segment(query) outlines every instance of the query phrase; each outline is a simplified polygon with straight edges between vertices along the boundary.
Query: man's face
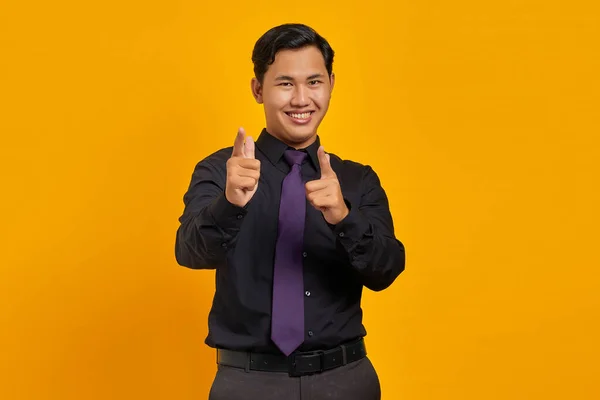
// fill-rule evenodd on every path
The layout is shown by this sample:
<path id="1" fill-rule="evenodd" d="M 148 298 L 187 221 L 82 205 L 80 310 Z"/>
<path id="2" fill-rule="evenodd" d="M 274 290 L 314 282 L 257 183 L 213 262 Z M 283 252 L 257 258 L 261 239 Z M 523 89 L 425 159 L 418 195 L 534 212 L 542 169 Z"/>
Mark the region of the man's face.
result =
<path id="1" fill-rule="evenodd" d="M 300 148 L 307 146 L 314 142 L 318 128 L 327 111 L 329 104 L 334 82 L 334 76 L 328 76 L 324 59 L 320 51 L 315 46 L 310 46 L 299 49 L 287 50 L 280 50 L 276 55 L 274 63 L 270 65 L 264 77 L 262 86 L 256 79 L 252 79 L 252 89 L 257 102 L 264 104 L 267 131 L 287 144 L 293 147 Z"/>

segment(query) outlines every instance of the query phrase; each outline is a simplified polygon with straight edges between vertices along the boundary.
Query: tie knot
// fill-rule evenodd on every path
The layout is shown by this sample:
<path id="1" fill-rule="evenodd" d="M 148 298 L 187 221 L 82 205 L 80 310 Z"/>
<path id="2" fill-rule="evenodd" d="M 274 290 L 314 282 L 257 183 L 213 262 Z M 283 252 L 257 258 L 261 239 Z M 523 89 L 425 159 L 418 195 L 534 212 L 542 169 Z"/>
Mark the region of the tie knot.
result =
<path id="1" fill-rule="evenodd" d="M 284 156 L 289 165 L 292 166 L 296 164 L 299 165 L 306 159 L 307 155 L 307 153 L 295 150 L 286 150 L 284 154 Z"/>

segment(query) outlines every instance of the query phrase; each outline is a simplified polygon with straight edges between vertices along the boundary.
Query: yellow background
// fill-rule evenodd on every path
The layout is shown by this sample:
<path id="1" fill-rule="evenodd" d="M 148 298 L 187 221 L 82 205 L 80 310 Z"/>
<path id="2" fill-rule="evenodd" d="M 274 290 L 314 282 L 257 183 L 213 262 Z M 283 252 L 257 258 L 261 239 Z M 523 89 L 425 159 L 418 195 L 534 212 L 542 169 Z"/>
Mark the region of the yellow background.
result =
<path id="1" fill-rule="evenodd" d="M 336 53 L 334 68 L 337 78 L 330 111 L 320 131 L 326 150 L 374 166 L 388 192 L 398 236 L 407 246 L 407 270 L 391 288 L 381 293 L 364 293 L 369 353 L 380 374 L 384 399 L 600 399 L 598 359 L 600 355 L 598 223 L 598 181 L 600 85 L 600 11 L 596 1 L 391 1 L 298 3 L 229 1 L 208 4 L 198 1 L 8 1 L 0 5 L 0 247 L 0 399 L 204 399 L 215 372 L 214 353 L 203 344 L 214 284 L 212 272 L 188 270 L 175 264 L 173 246 L 184 193 L 196 162 L 216 149 L 232 144 L 238 125 L 256 136 L 263 125 L 262 107 L 253 102 L 249 84 L 252 73 L 250 54 L 255 40 L 271 26 L 287 21 L 311 24 L 330 41 Z"/>

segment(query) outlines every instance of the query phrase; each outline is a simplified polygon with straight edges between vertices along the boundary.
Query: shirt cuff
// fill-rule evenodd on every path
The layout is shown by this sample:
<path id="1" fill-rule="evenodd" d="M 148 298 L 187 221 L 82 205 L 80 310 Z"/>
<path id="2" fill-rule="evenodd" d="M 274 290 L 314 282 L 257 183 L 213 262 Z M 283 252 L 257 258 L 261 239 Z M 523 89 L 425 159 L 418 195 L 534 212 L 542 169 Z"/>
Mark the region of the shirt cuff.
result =
<path id="1" fill-rule="evenodd" d="M 240 228 L 244 217 L 246 216 L 248 211 L 245 207 L 240 207 L 233 204 L 228 201 L 224 193 L 218 197 L 209 205 L 209 212 L 215 224 L 225 231 L 234 230 Z"/>
<path id="2" fill-rule="evenodd" d="M 330 225 L 337 238 L 347 250 L 351 250 L 354 246 L 366 236 L 371 238 L 373 235 L 370 224 L 366 217 L 346 199 L 344 199 L 349 210 L 348 215 L 336 225 Z"/>

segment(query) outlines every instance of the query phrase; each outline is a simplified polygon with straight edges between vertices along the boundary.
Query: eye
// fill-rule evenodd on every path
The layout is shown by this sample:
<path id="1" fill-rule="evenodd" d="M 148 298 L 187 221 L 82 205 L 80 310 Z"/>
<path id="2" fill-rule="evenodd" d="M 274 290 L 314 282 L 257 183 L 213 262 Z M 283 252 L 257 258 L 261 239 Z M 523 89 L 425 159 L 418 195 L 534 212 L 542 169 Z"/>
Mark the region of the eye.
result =
<path id="1" fill-rule="evenodd" d="M 311 85 L 315 85 L 319 83 L 322 83 L 322 81 L 318 80 L 311 80 L 313 81 L 309 81 L 310 86 Z"/>
<path id="2" fill-rule="evenodd" d="M 279 86 L 289 86 L 293 85 L 289 82 L 283 82 L 279 84 L 277 85 Z"/>

